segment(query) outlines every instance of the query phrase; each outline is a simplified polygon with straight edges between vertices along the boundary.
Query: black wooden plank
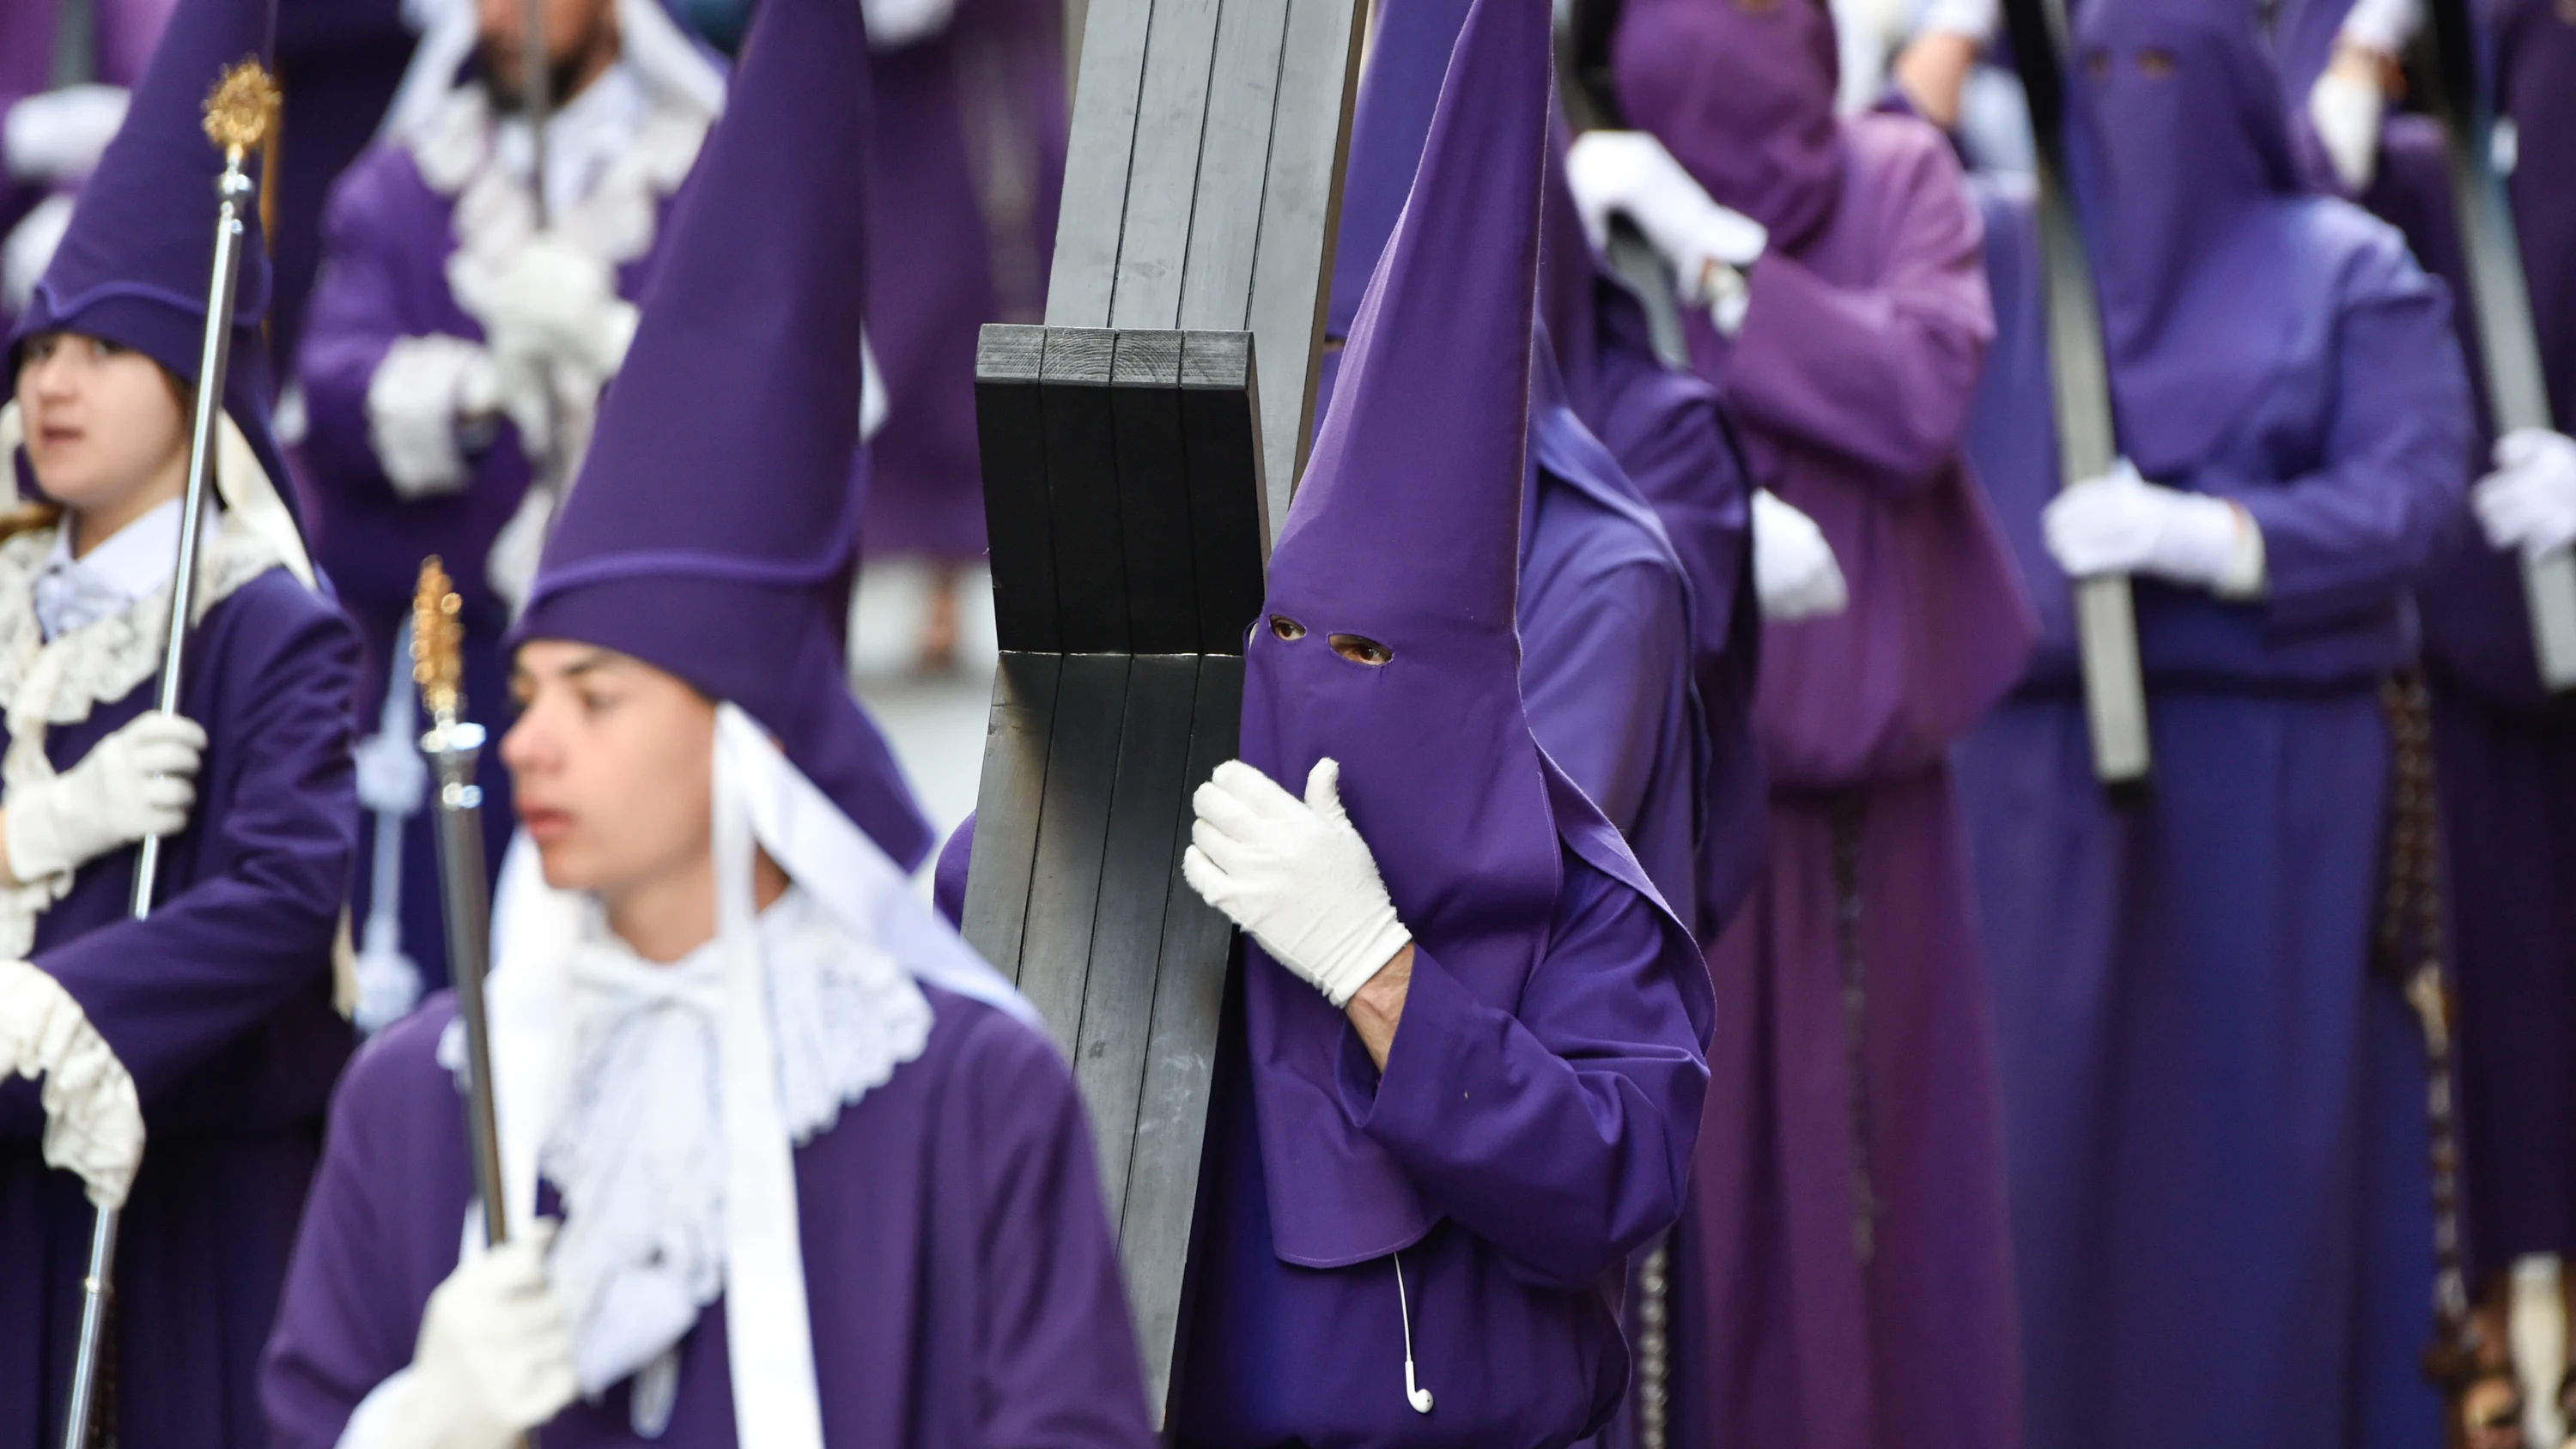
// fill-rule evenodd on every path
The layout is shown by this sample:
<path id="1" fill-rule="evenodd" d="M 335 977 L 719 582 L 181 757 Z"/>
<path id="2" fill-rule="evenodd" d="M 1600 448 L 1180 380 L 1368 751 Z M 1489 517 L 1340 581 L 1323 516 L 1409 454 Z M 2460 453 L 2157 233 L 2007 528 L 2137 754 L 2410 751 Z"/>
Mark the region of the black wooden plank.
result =
<path id="1" fill-rule="evenodd" d="M 978 796 L 977 820 L 961 928 L 968 942 L 1007 976 L 1017 981 L 1062 660 L 1056 655 L 1006 651 L 1001 655 L 996 676 Z"/>
<path id="2" fill-rule="evenodd" d="M 1069 652 L 1124 652 L 1129 649 L 1123 544 L 1121 539 L 1110 384 L 1115 334 L 1104 329 L 1048 328 L 1041 366 L 1048 503 L 1057 598 L 1058 647 Z"/>
<path id="3" fill-rule="evenodd" d="M 976 413 L 998 642 L 1004 650 L 1047 651 L 1057 649 L 1056 589 L 1047 495 L 1045 440 L 1040 383 L 1044 328 L 988 323 L 978 336 Z"/>
<path id="4" fill-rule="evenodd" d="M 1167 331 L 1120 331 L 1118 336 L 1111 394 L 1125 572 L 1129 648 L 1138 655 L 1194 652 L 1199 636 L 1189 497 L 1183 448 L 1179 379 L 1183 334 Z"/>
<path id="5" fill-rule="evenodd" d="M 1182 805 L 1200 665 L 1193 655 L 1136 655 L 1128 679 L 1124 725 L 1090 948 L 1090 966 L 1074 1063 L 1076 1081 L 1097 1125 L 1100 1178 L 1115 1223 L 1123 1207 L 1146 1062 L 1176 844 L 1174 821 Z"/>
<path id="6" fill-rule="evenodd" d="M 1200 137 L 1210 104 L 1210 58 L 1217 30 L 1218 0 L 1156 0 L 1139 95 L 1125 214 L 1109 318 L 1112 328 L 1168 329 L 1176 325 L 1200 158 Z"/>
<path id="7" fill-rule="evenodd" d="M 1186 333 L 1182 354 L 1182 422 L 1190 494 L 1191 544 L 1199 633 L 1195 648 L 1211 653 L 1241 653 L 1244 629 L 1261 607 L 1269 542 L 1269 518 L 1262 476 L 1259 386 L 1252 333 Z"/>
<path id="8" fill-rule="evenodd" d="M 1238 750 L 1244 661 L 1235 656 L 1209 655 L 1198 661 L 1189 757 L 1171 824 L 1170 873 L 1144 1081 L 1138 1106 L 1120 1232 L 1131 1302 L 1147 1361 L 1149 1402 L 1162 1410 L 1176 1381 L 1175 1360 L 1186 1327 L 1186 1282 L 1216 1056 L 1230 973 L 1240 966 L 1231 923 L 1202 900 L 1180 875 L 1180 860 L 1191 820 L 1190 793 Z"/>
<path id="9" fill-rule="evenodd" d="M 1016 982 L 1045 1019 L 1059 1048 L 1071 1059 L 1078 1038 L 1109 815 L 1117 769 L 1130 659 L 1114 655 L 1065 655 L 1062 662 Z"/>

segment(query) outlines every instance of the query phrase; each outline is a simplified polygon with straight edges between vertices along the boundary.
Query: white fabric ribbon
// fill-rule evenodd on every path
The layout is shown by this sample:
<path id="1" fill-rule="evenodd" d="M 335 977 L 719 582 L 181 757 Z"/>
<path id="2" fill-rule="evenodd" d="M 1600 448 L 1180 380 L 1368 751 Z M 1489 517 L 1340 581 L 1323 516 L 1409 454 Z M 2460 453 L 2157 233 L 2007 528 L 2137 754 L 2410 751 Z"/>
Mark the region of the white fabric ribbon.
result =
<path id="1" fill-rule="evenodd" d="M 718 925 L 712 969 L 723 973 L 720 1005 L 693 978 L 653 988 L 715 1015 L 722 1132 L 724 1287 L 738 1441 L 767 1449 L 820 1449 L 823 1441 L 792 1157 L 799 1127 L 817 1115 L 817 1103 L 856 1101 L 856 1087 L 893 1069 L 894 1059 L 850 1063 L 823 1085 L 794 1061 L 811 1052 L 781 1050 L 770 1001 L 799 989 L 791 979 L 772 979 L 752 901 L 754 846 L 760 847 L 856 949 L 883 952 L 913 978 L 992 1005 L 1035 1027 L 1036 1011 L 914 894 L 906 877 L 838 807 L 790 763 L 765 731 L 736 705 L 719 704 L 712 770 Z M 533 1218 L 543 1145 L 572 1107 L 580 991 L 597 989 L 600 977 L 577 966 L 596 907 L 586 897 L 546 886 L 536 851 L 520 838 L 506 855 L 496 899 L 490 1013 L 507 1217 L 516 1224 Z M 890 1057 L 909 1060 L 902 1038 L 890 1032 Z M 622 1357 L 644 1351 L 641 1336 Z"/>

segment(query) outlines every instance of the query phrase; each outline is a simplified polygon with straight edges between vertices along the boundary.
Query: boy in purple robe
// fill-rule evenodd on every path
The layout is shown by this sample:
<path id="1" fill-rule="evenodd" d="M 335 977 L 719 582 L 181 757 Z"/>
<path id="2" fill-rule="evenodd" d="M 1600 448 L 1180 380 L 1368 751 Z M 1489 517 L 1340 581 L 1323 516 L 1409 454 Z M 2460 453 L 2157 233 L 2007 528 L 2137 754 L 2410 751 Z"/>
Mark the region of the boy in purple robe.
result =
<path id="1" fill-rule="evenodd" d="M 218 509 L 205 521 L 179 716 L 154 710 L 190 455 L 188 394 L 197 382 L 219 158 L 201 131 L 202 106 L 222 67 L 269 52 L 266 0 L 184 0 L 8 346 L 15 396 L 0 412 L 0 452 L 26 501 L 0 541 L 0 837 L 0 1447 L 46 1449 L 61 1443 L 95 1209 L 122 1206 L 104 1420 L 133 1449 L 253 1449 L 265 1442 L 252 1382 L 320 1141 L 323 1106 L 351 1039 L 334 1006 L 332 954 L 355 823 L 348 708 L 359 652 L 353 629 L 319 589 L 280 483 L 260 336 L 272 283 L 255 216 L 246 239 L 213 476 Z M 138 840 L 163 837 L 151 917 L 131 920 Z"/>
<path id="2" fill-rule="evenodd" d="M 500 747 L 524 827 L 497 897 L 489 1004 L 507 1243 L 482 1244 L 455 1056 L 456 1006 L 442 997 L 371 1042 L 344 1083 L 262 1382 L 276 1445 L 499 1449 L 534 1429 L 550 1449 L 595 1445 L 1142 1449 L 1151 1443 L 1136 1347 L 1079 1099 L 1028 1006 L 910 893 L 926 830 L 882 740 L 845 689 L 840 635 L 856 535 L 848 473 L 861 393 L 868 101 L 864 22 L 847 0 L 764 0 L 744 51 L 742 86 L 682 207 L 630 359 L 510 641 L 519 717 Z"/>
<path id="3" fill-rule="evenodd" d="M 1626 1260 L 1676 1220 L 1704 1088 L 1710 995 L 1696 949 L 1611 825 L 1531 736 L 1516 627 L 1541 182 L 1549 124 L 1549 14 L 1543 0 L 1477 0 L 1456 43 L 1407 204 L 1352 322 L 1330 410 L 1271 562 L 1265 612 L 1249 639 L 1241 754 L 1201 789 L 1184 878 L 1248 933 L 1240 1019 L 1221 1049 L 1194 1311 L 1174 1426 L 1180 1443 L 1217 1449 L 1363 1445 L 1564 1446 L 1600 1428 L 1616 1408 L 1628 1374 L 1615 1301 Z"/>
<path id="4" fill-rule="evenodd" d="M 1048 281 L 1067 144 L 1068 104 L 1061 0 L 869 0 L 873 85 L 889 125 L 879 131 L 872 178 L 879 199 L 870 242 L 879 261 L 869 312 L 873 359 L 883 367 L 885 426 L 870 438 L 871 472 L 861 534 L 867 557 L 920 556 L 934 566 L 933 588 L 918 660 L 922 668 L 943 671 L 955 663 L 957 578 L 987 550 L 973 392 L 976 342 L 982 323 L 1039 321 Z"/>
<path id="5" fill-rule="evenodd" d="M 1626 211 L 1675 269 L 1693 359 L 1743 416 L 1757 479 L 1819 526 L 1849 585 L 1846 611 L 1768 625 L 1754 715 L 1771 787 L 1769 857 L 1755 894 L 1710 954 L 1725 1010 L 1710 1056 L 1714 1081 L 1694 1179 L 1696 1253 L 1683 1280 L 1683 1443 L 2004 1447 L 2018 1442 L 2017 1388 L 1987 1012 L 1958 853 L 1946 748 L 2016 675 L 2028 648 L 2027 605 L 1956 451 L 1991 320 L 1957 163 L 1939 133 L 1907 116 L 1834 117 L 1835 36 L 1820 3 L 1642 0 L 1624 13 L 1611 53 L 1620 106 L 1650 135 L 1593 133 L 1575 143 L 1568 176 L 1589 212 Z"/>
<path id="6" fill-rule="evenodd" d="M 689 173 L 724 94 L 720 65 L 653 0 L 547 0 L 556 109 L 547 126 L 543 228 L 530 182 L 535 147 L 521 109 L 523 22 L 518 3 L 452 1 L 434 14 L 377 144 L 340 178 L 325 218 L 323 275 L 311 299 L 295 370 L 308 418 L 299 452 L 315 515 L 316 550 L 367 640 L 361 716 L 376 728 L 362 755 L 362 796 L 372 815 L 357 873 L 362 1027 L 373 1029 L 398 1016 L 447 971 L 425 777 L 412 746 L 419 728 L 400 648 L 419 561 L 432 552 L 445 559 L 464 599 L 466 689 L 506 716 L 501 633 L 518 602 L 603 385 L 619 370 L 673 196 Z M 487 824 L 487 859 L 498 861 L 508 825 L 506 782 L 497 781 Z"/>
<path id="7" fill-rule="evenodd" d="M 2223 1442 L 2297 1446 L 2411 1445 L 2439 1438 L 2439 1403 L 2418 1372 L 2433 1265 L 2421 1042 L 2397 987 L 2371 970 L 2391 753 L 2378 684 L 2409 657 L 2406 593 L 2458 512 L 2470 434 L 2468 395 L 2445 298 L 2388 227 L 2301 184 L 2274 73 L 2247 13 L 2231 5 L 2113 1 L 2088 8 L 2074 38 L 2067 145 L 2099 290 L 2122 466 L 2060 492 L 2035 230 L 2026 203 L 1992 204 L 1989 255 L 2004 332 L 1980 399 L 1970 453 L 2003 518 L 2044 623 L 2043 647 L 2017 691 L 1957 753 L 1992 975 L 2004 1080 L 2030 1441 L 2047 1449 Z M 2132 574 L 2156 768 L 2151 794 L 2124 810 L 2092 778 L 2068 581 L 2102 571 Z"/>

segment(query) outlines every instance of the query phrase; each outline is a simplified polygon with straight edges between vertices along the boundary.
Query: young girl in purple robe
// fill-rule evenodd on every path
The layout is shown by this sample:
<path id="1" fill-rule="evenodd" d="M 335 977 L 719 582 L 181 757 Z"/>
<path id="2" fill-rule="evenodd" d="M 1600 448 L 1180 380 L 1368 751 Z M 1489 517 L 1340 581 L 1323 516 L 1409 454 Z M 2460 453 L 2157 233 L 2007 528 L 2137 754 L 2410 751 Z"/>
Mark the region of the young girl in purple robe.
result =
<path id="1" fill-rule="evenodd" d="M 289 1449 L 500 1449 L 537 1428 L 550 1449 L 643 1442 L 778 1449 L 1142 1449 L 1152 1441 L 1137 1349 L 1080 1101 L 1030 1007 L 914 896 L 905 875 L 926 851 L 926 830 L 882 740 L 845 689 L 840 631 L 856 540 L 847 469 L 859 422 L 869 101 L 863 24 L 848 0 L 765 0 L 754 22 L 737 101 L 713 133 L 623 371 L 509 645 L 518 718 L 500 745 L 522 827 L 496 896 L 489 1006 L 506 1243 L 484 1246 L 455 1051 L 457 1006 L 442 996 L 371 1041 L 342 1087 L 262 1385 L 276 1443 Z"/>
<path id="2" fill-rule="evenodd" d="M 334 1006 L 333 952 L 355 822 L 348 710 L 358 654 L 354 631 L 318 588 L 278 482 L 259 341 L 270 277 L 256 230 L 248 237 L 213 474 L 217 505 L 205 519 L 178 715 L 154 710 L 177 555 L 219 158 L 200 131 L 200 110 L 220 67 L 267 50 L 266 7 L 243 0 L 184 0 L 9 347 L 14 396 L 0 415 L 0 450 L 29 499 L 0 538 L 0 1080 L 0 1447 L 40 1449 L 61 1436 L 95 1208 L 122 1206 L 106 1396 L 97 1413 L 129 1447 L 251 1449 L 265 1440 L 253 1393 L 257 1345 L 270 1327 L 299 1208 L 319 1152 L 322 1108 L 351 1040 Z M 131 919 L 138 841 L 164 840 L 149 920 Z"/>

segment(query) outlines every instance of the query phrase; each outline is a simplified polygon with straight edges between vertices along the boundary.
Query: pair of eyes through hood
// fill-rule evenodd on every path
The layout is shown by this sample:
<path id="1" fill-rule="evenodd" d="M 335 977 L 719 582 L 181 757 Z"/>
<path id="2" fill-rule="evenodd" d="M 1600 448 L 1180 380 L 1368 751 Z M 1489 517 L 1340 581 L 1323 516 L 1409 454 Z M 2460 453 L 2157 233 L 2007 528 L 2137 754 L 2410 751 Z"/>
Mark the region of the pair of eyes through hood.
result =
<path id="1" fill-rule="evenodd" d="M 1372 639 L 1351 633 L 1331 633 L 1326 636 L 1328 644 L 1337 655 L 1351 662 L 1372 667 L 1381 667 L 1393 661 L 1393 651 Z M 1293 643 L 1306 637 L 1310 631 L 1301 623 L 1284 615 L 1269 615 L 1268 625 L 1275 638 L 1285 642 Z"/>

